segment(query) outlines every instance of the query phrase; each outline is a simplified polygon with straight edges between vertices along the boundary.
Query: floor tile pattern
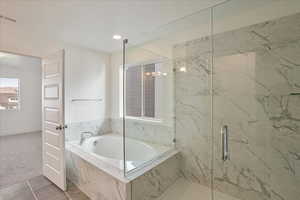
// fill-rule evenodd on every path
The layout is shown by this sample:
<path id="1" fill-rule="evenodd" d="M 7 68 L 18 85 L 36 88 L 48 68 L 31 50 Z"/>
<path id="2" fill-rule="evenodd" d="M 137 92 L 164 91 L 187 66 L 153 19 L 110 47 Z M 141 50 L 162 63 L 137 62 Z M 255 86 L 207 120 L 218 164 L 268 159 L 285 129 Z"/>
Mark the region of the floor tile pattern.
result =
<path id="1" fill-rule="evenodd" d="M 61 190 L 46 178 L 43 176 L 38 176 L 23 182 L 19 183 L 0 189 L 0 200 L 91 200 L 87 196 L 78 189 L 75 185 L 68 181 L 68 188 L 66 192 Z"/>

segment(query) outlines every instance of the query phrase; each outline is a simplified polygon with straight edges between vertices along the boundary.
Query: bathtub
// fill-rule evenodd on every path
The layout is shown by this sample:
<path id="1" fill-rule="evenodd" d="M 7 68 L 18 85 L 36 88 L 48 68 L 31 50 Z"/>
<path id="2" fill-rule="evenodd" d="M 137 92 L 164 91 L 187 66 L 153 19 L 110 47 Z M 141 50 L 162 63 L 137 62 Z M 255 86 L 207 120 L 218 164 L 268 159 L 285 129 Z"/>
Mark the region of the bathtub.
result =
<path id="1" fill-rule="evenodd" d="M 124 177 L 123 146 L 123 136 L 116 134 L 108 134 L 104 135 L 87 138 L 80 146 L 79 141 L 71 141 L 66 143 L 66 150 L 71 152 L 75 154 L 98 168 L 103 171 L 116 178 L 124 182 L 129 182 L 131 178 Z M 156 165 L 172 156 L 178 152 L 174 150 L 170 150 L 170 147 L 165 146 L 146 143 L 141 141 L 129 138 L 126 138 L 125 141 L 126 152 L 125 156 L 126 160 L 126 170 L 128 171 L 136 169 L 137 166 L 142 166 L 149 161 L 153 160 L 154 158 L 158 160 L 153 164 Z M 132 179 L 144 173 L 145 172 L 140 172 L 133 176 L 132 175 Z M 146 170 L 153 167 L 152 165 L 145 167 L 145 171 Z"/>

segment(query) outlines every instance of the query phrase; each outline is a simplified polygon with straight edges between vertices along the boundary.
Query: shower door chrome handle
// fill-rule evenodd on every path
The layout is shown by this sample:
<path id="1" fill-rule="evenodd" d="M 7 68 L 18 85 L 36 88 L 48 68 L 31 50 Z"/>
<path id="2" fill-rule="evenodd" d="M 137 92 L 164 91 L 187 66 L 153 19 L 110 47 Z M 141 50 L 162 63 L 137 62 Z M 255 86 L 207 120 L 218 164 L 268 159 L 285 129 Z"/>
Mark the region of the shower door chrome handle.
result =
<path id="1" fill-rule="evenodd" d="M 228 136 L 229 136 L 228 126 L 226 125 L 224 125 L 221 130 L 222 144 L 222 160 L 225 161 L 230 159 L 229 152 Z"/>

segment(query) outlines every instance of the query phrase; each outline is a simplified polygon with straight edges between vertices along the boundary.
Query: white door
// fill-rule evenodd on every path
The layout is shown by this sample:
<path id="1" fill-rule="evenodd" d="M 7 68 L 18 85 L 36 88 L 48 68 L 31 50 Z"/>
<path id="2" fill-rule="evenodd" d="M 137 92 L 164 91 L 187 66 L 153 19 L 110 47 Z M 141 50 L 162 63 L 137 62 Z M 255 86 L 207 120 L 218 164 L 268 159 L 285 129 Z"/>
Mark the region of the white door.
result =
<path id="1" fill-rule="evenodd" d="M 65 150 L 64 123 L 64 86 L 63 82 L 64 76 L 64 52 L 63 50 L 46 58 L 44 58 L 42 63 L 43 67 L 43 174 L 50 180 L 63 190 L 66 190 Z"/>

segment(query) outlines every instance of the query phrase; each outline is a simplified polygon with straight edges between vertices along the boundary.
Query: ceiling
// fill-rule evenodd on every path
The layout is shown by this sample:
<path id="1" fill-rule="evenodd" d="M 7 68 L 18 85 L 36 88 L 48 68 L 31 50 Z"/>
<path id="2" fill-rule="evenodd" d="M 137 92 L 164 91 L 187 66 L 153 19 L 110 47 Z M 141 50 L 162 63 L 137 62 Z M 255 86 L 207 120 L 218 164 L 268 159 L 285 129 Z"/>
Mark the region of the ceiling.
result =
<path id="1" fill-rule="evenodd" d="M 225 0 L 0 0 L 0 13 L 17 20 L 17 23 L 7 22 L 0 23 L 0 33 L 2 36 L 2 42 L 12 40 L 19 44 L 36 46 L 40 46 L 47 42 L 52 41 L 70 44 L 108 52 L 120 49 L 121 45 L 120 41 L 112 40 L 113 34 L 119 34 L 128 38 L 133 39 L 139 35 L 150 32 L 172 21 L 190 14 L 202 9 L 209 7 L 224 1 Z"/>

